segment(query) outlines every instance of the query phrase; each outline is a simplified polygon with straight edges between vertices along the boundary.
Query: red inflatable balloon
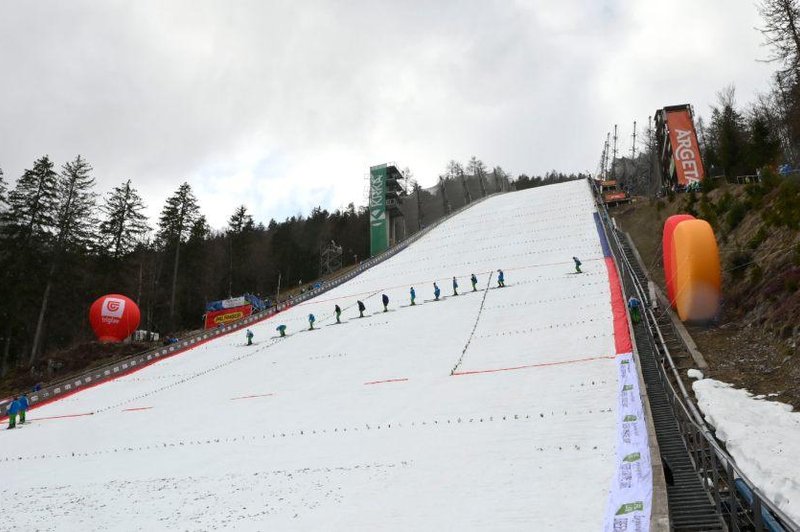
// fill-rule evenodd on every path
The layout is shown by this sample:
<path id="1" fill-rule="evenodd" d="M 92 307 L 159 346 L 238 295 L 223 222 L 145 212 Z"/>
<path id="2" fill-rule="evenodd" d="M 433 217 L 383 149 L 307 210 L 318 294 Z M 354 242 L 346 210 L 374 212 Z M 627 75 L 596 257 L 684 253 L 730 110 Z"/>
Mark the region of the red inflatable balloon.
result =
<path id="1" fill-rule="evenodd" d="M 137 328 L 140 322 L 140 311 L 136 303 L 124 295 L 110 294 L 101 297 L 92 304 L 89 314 L 90 323 L 96 335 L 101 342 L 120 342 L 132 334 Z"/>

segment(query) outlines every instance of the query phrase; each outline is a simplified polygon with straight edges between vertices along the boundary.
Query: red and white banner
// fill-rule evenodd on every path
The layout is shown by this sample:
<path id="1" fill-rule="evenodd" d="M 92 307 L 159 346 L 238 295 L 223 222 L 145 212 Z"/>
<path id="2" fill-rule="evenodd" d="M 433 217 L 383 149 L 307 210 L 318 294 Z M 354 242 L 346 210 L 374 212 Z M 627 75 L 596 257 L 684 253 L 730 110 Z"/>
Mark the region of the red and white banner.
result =
<path id="1" fill-rule="evenodd" d="M 685 185 L 701 181 L 704 177 L 703 167 L 699 150 L 697 137 L 692 119 L 688 109 L 679 111 L 667 111 L 666 120 L 673 152 L 673 157 L 677 175 L 677 180 L 680 185 Z"/>
<path id="2" fill-rule="evenodd" d="M 210 311 L 205 314 L 205 329 L 209 329 L 214 328 L 220 325 L 224 325 L 235 322 L 252 314 L 252 306 L 248 304 L 242 306 L 215 311 Z"/>

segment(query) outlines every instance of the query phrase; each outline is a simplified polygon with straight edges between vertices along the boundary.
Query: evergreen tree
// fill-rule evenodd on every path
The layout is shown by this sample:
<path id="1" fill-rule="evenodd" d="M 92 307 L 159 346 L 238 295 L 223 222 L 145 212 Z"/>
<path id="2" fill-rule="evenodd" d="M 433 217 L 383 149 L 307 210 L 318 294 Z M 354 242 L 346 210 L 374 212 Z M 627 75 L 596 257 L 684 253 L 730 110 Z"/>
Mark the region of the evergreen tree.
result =
<path id="1" fill-rule="evenodd" d="M 228 223 L 229 227 L 228 232 L 234 234 L 239 234 L 245 231 L 250 231 L 254 229 L 254 224 L 252 216 L 248 213 L 245 205 L 239 205 L 231 216 Z"/>
<path id="2" fill-rule="evenodd" d="M 33 168 L 25 171 L 8 197 L 9 208 L 5 215 L 6 221 L 6 232 L 7 238 L 14 242 L 17 248 L 27 248 L 32 239 L 43 240 L 51 234 L 55 226 L 58 214 L 57 185 L 57 175 L 53 168 L 53 163 L 46 155 L 34 162 Z"/>
<path id="3" fill-rule="evenodd" d="M 7 210 L 8 206 L 7 187 L 7 183 L 5 182 L 4 175 L 2 168 L 0 168 L 0 215 Z"/>
<path id="4" fill-rule="evenodd" d="M 109 192 L 101 209 L 105 216 L 99 227 L 101 243 L 105 251 L 116 259 L 133 251 L 136 246 L 150 230 L 146 217 L 143 213 L 145 206 L 138 192 L 131 184 L 131 179 Z"/>
<path id="5" fill-rule="evenodd" d="M 181 244 L 188 239 L 199 216 L 199 208 L 190 185 L 184 181 L 172 196 L 168 198 L 162 210 L 159 220 L 159 228 L 158 239 L 165 250 L 172 246 L 176 249 L 173 267 L 173 275 L 169 308 L 169 318 L 171 327 L 175 326 L 175 306 L 178 274 Z"/>
<path id="6" fill-rule="evenodd" d="M 719 167 L 728 178 L 745 174 L 745 165 L 746 129 L 744 119 L 741 113 L 736 109 L 735 90 L 733 86 L 729 86 L 718 93 L 718 106 L 712 107 L 712 114 L 711 123 L 708 129 L 708 154 L 710 165 Z"/>
<path id="7" fill-rule="evenodd" d="M 50 260 L 50 265 L 45 281 L 45 288 L 42 298 L 30 356 L 30 364 L 34 365 L 42 343 L 43 327 L 54 279 L 59 269 L 65 251 L 69 250 L 83 256 L 89 251 L 96 241 L 95 229 L 97 225 L 94 215 L 96 207 L 96 195 L 92 190 L 95 184 L 94 178 L 91 176 L 92 166 L 78 154 L 75 160 L 64 164 L 57 182 L 58 204 L 55 242 Z"/>

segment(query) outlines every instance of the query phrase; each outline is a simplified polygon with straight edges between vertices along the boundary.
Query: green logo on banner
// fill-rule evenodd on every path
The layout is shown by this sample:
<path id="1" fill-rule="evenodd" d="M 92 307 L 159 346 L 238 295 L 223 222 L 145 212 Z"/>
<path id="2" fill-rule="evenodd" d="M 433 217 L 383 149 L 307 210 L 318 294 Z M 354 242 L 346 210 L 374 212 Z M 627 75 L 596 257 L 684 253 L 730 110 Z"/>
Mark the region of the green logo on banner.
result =
<path id="1" fill-rule="evenodd" d="M 388 239 L 388 227 L 386 213 L 386 196 L 387 164 L 370 167 L 369 219 L 370 217 L 370 245 L 371 257 L 388 249 L 389 244 Z"/>
<path id="2" fill-rule="evenodd" d="M 634 422 L 638 420 L 637 416 L 633 415 L 627 415 L 623 418 L 623 422 Z"/>
<path id="3" fill-rule="evenodd" d="M 622 505 L 616 513 L 616 515 L 622 515 L 630 513 L 637 511 L 643 511 L 644 507 L 642 501 L 635 501 L 637 502 L 627 503 Z"/>
<path id="4" fill-rule="evenodd" d="M 641 454 L 637 452 L 628 455 L 624 457 L 623 461 L 625 462 L 632 463 L 637 461 L 641 459 Z"/>
<path id="5" fill-rule="evenodd" d="M 628 385 L 624 385 L 623 390 L 624 391 L 631 391 L 633 389 L 633 385 L 629 384 Z"/>

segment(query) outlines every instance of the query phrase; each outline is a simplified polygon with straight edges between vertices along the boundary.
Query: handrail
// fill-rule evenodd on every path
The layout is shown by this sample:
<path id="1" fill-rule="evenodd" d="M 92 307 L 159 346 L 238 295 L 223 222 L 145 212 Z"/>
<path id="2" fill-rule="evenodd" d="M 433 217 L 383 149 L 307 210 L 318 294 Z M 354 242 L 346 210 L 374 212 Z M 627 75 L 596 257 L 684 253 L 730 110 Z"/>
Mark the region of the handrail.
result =
<path id="1" fill-rule="evenodd" d="M 702 441 L 698 442 L 714 453 L 709 457 L 711 463 L 695 464 L 701 474 L 713 474 L 714 483 L 703 482 L 705 489 L 712 492 L 717 503 L 718 510 L 722 510 L 719 482 L 726 483 L 731 497 L 735 497 L 738 492 L 735 483 L 738 477 L 753 493 L 753 501 L 750 505 L 753 515 L 753 525 L 761 531 L 765 523 L 761 510 L 765 506 L 786 530 L 800 530 L 800 526 L 791 519 L 758 489 L 745 473 L 737 466 L 735 461 L 717 440 L 688 394 L 671 356 L 652 309 L 647 305 L 644 315 L 650 336 L 651 341 L 656 341 L 653 331 L 657 334 L 659 343 L 663 351 L 663 359 L 667 361 L 680 390 L 680 395 L 668 377 L 663 362 L 657 365 L 660 380 L 668 392 L 668 398 L 673 406 L 681 433 L 690 452 L 700 454 L 693 439 L 686 436 L 699 436 Z M 617 252 L 630 272 L 629 277 L 637 294 L 643 302 L 649 300 L 646 291 L 633 273 L 633 269 L 625 254 L 621 252 L 622 246 L 615 228 L 610 227 Z M 737 509 L 734 503 L 732 507 L 726 508 L 729 521 L 739 530 Z M 610 218 L 607 208 L 595 198 L 595 203 L 605 216 L 600 217 L 603 224 L 608 226 Z M 712 472 L 702 466 L 711 466 Z M 675 411 L 676 404 L 681 408 Z M 681 410 L 684 416 L 678 416 Z"/>

